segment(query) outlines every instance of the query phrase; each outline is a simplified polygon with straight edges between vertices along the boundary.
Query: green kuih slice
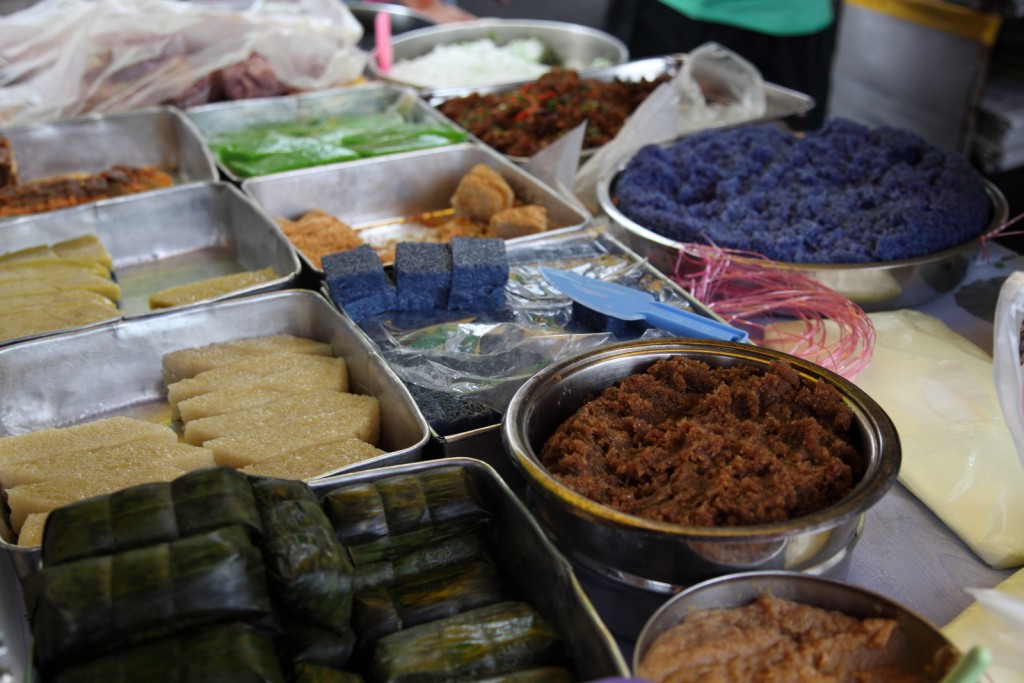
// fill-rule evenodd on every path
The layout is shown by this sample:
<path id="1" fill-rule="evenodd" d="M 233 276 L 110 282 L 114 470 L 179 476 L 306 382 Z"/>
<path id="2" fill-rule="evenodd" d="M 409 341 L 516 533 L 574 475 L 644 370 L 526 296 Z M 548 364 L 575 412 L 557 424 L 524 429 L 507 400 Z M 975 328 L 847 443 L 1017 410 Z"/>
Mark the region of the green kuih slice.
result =
<path id="1" fill-rule="evenodd" d="M 358 635 L 361 647 L 365 647 L 382 637 L 399 630 L 499 602 L 506 601 L 512 597 L 504 585 L 494 566 L 487 562 L 473 562 L 439 569 L 390 586 L 374 588 L 356 594 L 353 610 L 353 625 Z"/>
<path id="2" fill-rule="evenodd" d="M 559 666 L 568 662 L 568 646 L 538 613 L 528 604 L 520 602 L 502 602 L 393 633 L 377 641 L 370 663 L 370 679 L 375 683 L 428 683 L 448 681 L 470 681 L 548 665 Z"/>
<path id="3" fill-rule="evenodd" d="M 36 660 L 43 669 L 91 658 L 129 646 L 227 621 L 257 621 L 271 616 L 272 606 L 267 591 L 261 554 L 244 527 L 235 525 L 177 540 L 46 567 L 33 579 L 39 583 L 31 590 L 31 618 Z"/>
<path id="4" fill-rule="evenodd" d="M 62 670 L 53 679 L 54 683 L 209 683 L 284 683 L 285 679 L 272 639 L 265 633 L 245 623 L 233 622 L 150 642 Z"/>
<path id="5" fill-rule="evenodd" d="M 242 525 L 255 540 L 261 534 L 261 523 L 248 477 L 230 468 L 206 468 L 185 474 L 170 482 L 160 482 L 140 485 L 59 508 L 49 514 L 43 541 L 42 553 L 44 564 L 48 566 L 168 541 L 231 525 Z"/>
<path id="6" fill-rule="evenodd" d="M 328 492 L 323 501 L 323 506 L 340 540 L 348 549 L 356 566 L 399 557 L 418 547 L 429 545 L 478 528 L 488 521 L 490 514 L 480 501 L 469 475 L 464 468 L 453 466 L 434 468 L 419 473 L 389 477 L 370 483 L 347 486 Z"/>

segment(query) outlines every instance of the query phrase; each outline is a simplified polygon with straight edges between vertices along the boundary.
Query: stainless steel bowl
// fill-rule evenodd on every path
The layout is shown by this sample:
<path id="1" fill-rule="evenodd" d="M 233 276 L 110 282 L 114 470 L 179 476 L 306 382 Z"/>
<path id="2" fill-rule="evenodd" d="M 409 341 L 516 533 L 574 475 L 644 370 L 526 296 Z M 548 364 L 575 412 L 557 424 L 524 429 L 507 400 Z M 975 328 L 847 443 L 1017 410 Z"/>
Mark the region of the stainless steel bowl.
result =
<path id="1" fill-rule="evenodd" d="M 379 13 L 387 13 L 390 17 L 392 36 L 418 29 L 434 26 L 435 22 L 427 16 L 403 5 L 383 2 L 345 2 L 346 6 L 363 27 L 364 34 L 359 43 L 359 47 L 370 52 L 375 46 L 375 31 L 374 24 L 375 16 Z"/>
<path id="2" fill-rule="evenodd" d="M 901 459 L 899 438 L 891 420 L 875 401 L 847 380 L 815 364 L 784 353 L 743 344 L 691 339 L 663 339 L 631 342 L 601 348 L 549 366 L 525 382 L 511 400 L 502 420 L 502 437 L 509 456 L 528 484 L 528 500 L 550 535 L 573 562 L 603 579 L 606 585 L 623 587 L 628 593 L 652 595 L 661 600 L 686 586 L 719 575 L 762 569 L 780 569 L 825 574 L 844 562 L 859 537 L 865 511 L 881 498 L 895 482 Z M 866 471 L 847 498 L 817 513 L 788 521 L 743 527 L 691 527 L 643 519 L 603 506 L 569 489 L 548 472 L 538 458 L 544 443 L 586 400 L 624 377 L 644 370 L 658 360 L 679 354 L 718 367 L 746 364 L 766 368 L 774 361 L 787 361 L 807 380 L 827 382 L 837 389 L 854 413 Z M 618 628 L 609 624 L 618 634 L 629 630 L 635 623 Z"/>
<path id="3" fill-rule="evenodd" d="M 955 657 L 959 652 L 945 637 L 938 628 L 908 608 L 884 596 L 861 587 L 825 578 L 789 572 L 768 572 L 743 573 L 709 580 L 685 590 L 669 600 L 652 615 L 640 633 L 633 654 L 633 671 L 638 672 L 640 663 L 647 651 L 658 636 L 697 610 L 727 608 L 745 605 L 767 592 L 776 597 L 830 610 L 836 610 L 857 618 L 890 618 L 896 620 L 905 634 L 917 660 L 923 664 L 931 661 L 937 652 L 945 648 Z"/>
<path id="4" fill-rule="evenodd" d="M 992 203 L 992 218 L 982 234 L 964 243 L 942 251 L 920 257 L 883 262 L 852 264 L 802 264 L 774 262 L 778 266 L 790 269 L 813 279 L 846 297 L 868 312 L 915 307 L 956 288 L 963 280 L 971 264 L 981 250 L 984 241 L 1000 230 L 1008 216 L 1008 204 L 1002 192 L 986 179 L 984 185 Z M 618 210 L 613 198 L 615 178 L 623 168 L 619 167 L 616 171 L 600 179 L 596 188 L 601 209 L 610 218 L 614 233 L 634 250 L 664 272 L 672 273 L 676 265 L 681 243 L 663 236 L 637 223 Z"/>
<path id="5" fill-rule="evenodd" d="M 624 43 L 610 34 L 597 29 L 572 23 L 540 20 L 509 20 L 492 18 L 441 24 L 404 33 L 392 39 L 393 61 L 417 58 L 430 52 L 434 47 L 489 38 L 500 45 L 519 38 L 537 38 L 550 48 L 561 65 L 589 65 L 601 60 L 612 66 L 623 63 L 628 60 L 628 50 Z M 391 81 L 412 86 L 416 85 L 394 78 L 391 74 L 381 71 L 375 59 L 371 59 L 368 68 L 374 78 Z M 497 79 L 491 85 L 508 81 Z"/>

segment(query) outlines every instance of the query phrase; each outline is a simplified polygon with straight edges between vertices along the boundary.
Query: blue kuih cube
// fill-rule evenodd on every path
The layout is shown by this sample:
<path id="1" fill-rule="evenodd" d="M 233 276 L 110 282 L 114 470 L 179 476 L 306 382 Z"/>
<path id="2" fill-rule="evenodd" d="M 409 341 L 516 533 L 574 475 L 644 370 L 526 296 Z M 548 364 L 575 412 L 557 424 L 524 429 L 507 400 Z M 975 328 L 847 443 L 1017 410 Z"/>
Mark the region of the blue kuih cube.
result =
<path id="1" fill-rule="evenodd" d="M 379 257 L 372 247 L 364 244 L 356 248 L 327 255 L 322 258 L 323 270 L 330 295 L 335 304 L 341 308 L 354 320 L 359 321 L 371 316 L 394 309 L 396 301 L 395 287 L 386 273 Z"/>
<path id="2" fill-rule="evenodd" d="M 397 306 L 399 310 L 414 311 L 442 309 L 447 307 L 451 277 L 451 253 L 448 245 L 437 243 L 400 242 L 396 246 L 394 268 L 397 293 Z"/>
<path id="3" fill-rule="evenodd" d="M 509 264 L 504 240 L 496 238 L 469 238 L 455 237 L 450 240 L 452 263 L 452 276 L 447 308 L 454 310 L 468 309 L 491 310 L 503 308 L 505 304 L 505 288 L 509 274 Z"/>

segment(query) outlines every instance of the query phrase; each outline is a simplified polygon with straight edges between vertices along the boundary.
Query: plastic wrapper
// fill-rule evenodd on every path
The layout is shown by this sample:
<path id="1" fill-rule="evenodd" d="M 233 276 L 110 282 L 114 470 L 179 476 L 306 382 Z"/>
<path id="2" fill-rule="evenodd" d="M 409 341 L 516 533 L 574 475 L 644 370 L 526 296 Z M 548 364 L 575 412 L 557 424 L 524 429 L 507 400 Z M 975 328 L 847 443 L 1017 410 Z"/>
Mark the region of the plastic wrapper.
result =
<path id="1" fill-rule="evenodd" d="M 476 400 L 501 413 L 520 384 L 551 362 L 618 340 L 666 334 L 658 330 L 638 330 L 632 327 L 605 327 L 600 329 L 573 316 L 572 302 L 549 284 L 537 269 L 542 265 L 565 269 L 653 292 L 662 301 L 687 308 L 688 300 L 683 293 L 633 255 L 620 251 L 610 240 L 594 239 L 595 232 L 588 230 L 569 238 L 534 242 L 522 249 L 509 247 L 510 275 L 504 308 L 488 312 L 434 311 L 419 314 L 394 312 L 362 322 L 363 329 L 377 343 L 390 366 L 407 383 Z"/>
<path id="2" fill-rule="evenodd" d="M 1019 402 L 1020 385 L 1015 376 L 999 375 L 993 383 L 993 359 L 986 352 L 930 315 L 907 309 L 870 314 L 877 336 L 871 365 L 854 380 L 878 402 L 894 421 L 900 435 L 903 457 L 899 480 L 988 564 L 998 569 L 1024 564 L 1024 471 L 1017 456 L 1013 437 L 1000 410 L 996 384 L 1011 383 Z"/>
<path id="3" fill-rule="evenodd" d="M 1010 275 L 1001 287 L 996 310 L 994 337 L 994 379 L 1003 415 L 1015 445 L 1018 457 L 1024 467 L 1024 368 L 1021 350 L 1021 339 L 1024 328 L 1024 272 L 1016 271 Z"/>
<path id="4" fill-rule="evenodd" d="M 977 645 L 988 650 L 992 658 L 992 667 L 987 671 L 988 679 L 997 683 L 1024 683 L 1024 650 L 1020 647 L 1024 639 L 1024 569 L 1012 575 L 993 589 L 967 589 L 977 600 L 942 629 L 944 634 L 964 652 Z"/>
<path id="5" fill-rule="evenodd" d="M 0 124 L 10 126 L 39 123 L 90 113 L 127 111 L 164 103 L 192 106 L 219 99 L 239 99 L 337 87 L 361 78 L 367 55 L 357 47 L 363 28 L 343 3 L 332 0 L 296 0 L 292 2 L 200 3 L 159 0 L 43 0 L 29 8 L 0 19 Z"/>
<path id="6" fill-rule="evenodd" d="M 754 66 L 732 51 L 716 43 L 707 43 L 690 52 L 678 74 L 669 82 L 661 85 L 633 112 L 615 138 L 590 157 L 577 172 L 573 185 L 574 192 L 585 205 L 597 207 L 596 186 L 602 177 L 623 163 L 645 144 L 666 142 L 692 132 L 753 120 L 762 116 L 766 109 L 765 83 L 760 73 Z"/>

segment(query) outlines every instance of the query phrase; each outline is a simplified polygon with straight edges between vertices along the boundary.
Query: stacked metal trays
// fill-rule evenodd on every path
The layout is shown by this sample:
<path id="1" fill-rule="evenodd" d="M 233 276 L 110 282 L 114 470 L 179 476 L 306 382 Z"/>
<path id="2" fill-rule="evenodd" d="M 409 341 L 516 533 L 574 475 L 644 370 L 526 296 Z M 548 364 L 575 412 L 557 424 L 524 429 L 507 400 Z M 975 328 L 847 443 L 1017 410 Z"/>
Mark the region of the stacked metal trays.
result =
<path id="1" fill-rule="evenodd" d="M 10 140 L 22 181 L 79 172 L 93 173 L 121 164 L 139 167 L 154 166 L 170 175 L 177 184 L 217 180 L 216 166 L 198 130 L 181 111 L 170 107 L 157 107 L 128 113 L 92 115 L 49 123 L 0 129 L 0 135 Z"/>
<path id="2" fill-rule="evenodd" d="M 882 262 L 851 264 L 806 264 L 771 262 L 776 265 L 813 279 L 846 297 L 868 312 L 881 311 L 919 306 L 944 293 L 952 291 L 963 281 L 971 264 L 980 252 L 985 242 L 1001 230 L 1008 217 L 1008 204 L 1001 191 L 987 178 L 984 182 L 992 207 L 991 219 L 980 235 L 958 246 L 920 257 Z M 598 181 L 597 194 L 601 210 L 609 217 L 613 231 L 636 251 L 666 273 L 673 273 L 682 243 L 663 236 L 629 218 L 618 209 L 615 200 L 615 181 L 626 165 L 622 164 Z"/>
<path id="3" fill-rule="evenodd" d="M 512 164 L 488 147 L 466 143 L 441 148 L 399 154 L 243 180 L 242 187 L 264 211 L 272 216 L 295 219 L 310 210 L 319 209 L 336 216 L 357 230 L 369 243 L 383 243 L 390 239 L 415 239 L 418 230 L 406 222 L 407 218 L 449 209 L 451 197 L 461 178 L 477 164 L 488 164 L 503 176 L 521 201 L 546 208 L 549 220 L 559 229 L 577 229 L 587 224 L 590 217 L 535 177 Z M 320 269 L 300 255 L 307 268 L 319 273 Z"/>
<path id="4" fill-rule="evenodd" d="M 323 116 L 370 115 L 392 110 L 400 112 L 408 122 L 417 123 L 432 121 L 448 125 L 448 120 L 431 107 L 412 89 L 389 83 L 373 83 L 366 85 L 290 96 L 262 98 L 209 104 L 187 109 L 187 116 L 198 129 L 204 141 L 213 134 L 239 131 L 255 125 L 285 122 L 300 122 Z M 240 183 L 243 179 L 218 161 L 217 165 L 224 177 Z"/>
<path id="5" fill-rule="evenodd" d="M 211 299 L 216 300 L 285 288 L 293 284 L 300 271 L 300 264 L 290 244 L 268 217 L 238 189 L 224 182 L 205 182 L 108 200 L 72 208 L 13 219 L 0 228 L 0 253 L 35 245 L 52 243 L 86 234 L 96 235 L 112 255 L 115 276 L 123 291 L 117 314 L 127 318 L 163 313 L 181 308 L 150 310 L 147 297 L 159 290 L 243 270 L 256 270 L 272 267 L 279 276 L 265 283 Z"/>
<path id="6" fill-rule="evenodd" d="M 595 69 L 581 70 L 579 74 L 581 79 L 592 79 L 610 83 L 616 79 L 633 82 L 652 79 L 662 76 L 674 76 L 679 72 L 686 60 L 686 54 L 675 54 L 626 62 L 622 64 Z M 815 106 L 814 100 L 806 95 L 775 84 L 765 83 L 766 108 L 761 116 L 751 119 L 750 123 L 776 120 L 805 113 Z M 522 86 L 523 82 L 477 87 L 441 88 L 425 91 L 422 95 L 430 105 L 437 107 L 446 101 L 476 93 L 481 95 L 506 93 Z M 723 103 L 727 101 L 721 94 L 708 91 L 704 95 L 712 102 Z M 525 163 L 528 159 L 524 157 L 506 155 L 515 163 Z M 597 150 L 589 149 L 582 152 L 583 158 L 591 155 Z"/>
<path id="7" fill-rule="evenodd" d="M 381 447 L 387 454 L 323 475 L 419 461 L 428 438 L 428 427 L 404 385 L 375 351 L 363 334 L 319 294 L 305 290 L 287 290 L 186 308 L 163 315 L 126 320 L 76 332 L 28 341 L 0 349 L 0 390 L 6 398 L 0 413 L 0 436 L 20 434 L 49 427 L 62 427 L 113 415 L 128 415 L 171 424 L 162 372 L 162 356 L 173 350 L 251 337 L 287 333 L 331 343 L 335 355 L 347 360 L 351 392 L 377 396 L 381 406 Z M 39 549 L 15 546 L 6 513 L 0 510 L 0 547 L 7 551 L 19 576 L 28 576 L 39 563 Z"/>
<path id="8" fill-rule="evenodd" d="M 448 23 L 406 32 L 392 39 L 393 62 L 416 58 L 428 53 L 437 46 L 486 39 L 490 39 L 500 45 L 519 38 L 536 38 L 550 48 L 560 65 L 591 65 L 600 60 L 608 64 L 620 64 L 628 60 L 628 49 L 622 41 L 603 31 L 582 25 L 565 22 L 537 20 L 489 18 L 463 22 Z M 375 79 L 413 85 L 396 79 L 393 74 L 381 70 L 375 59 L 371 59 L 367 69 Z"/>
<path id="9" fill-rule="evenodd" d="M 321 479 L 310 483 L 312 490 L 320 497 L 343 485 L 371 482 L 385 477 L 425 471 L 435 467 L 458 466 L 466 470 L 488 508 L 494 513 L 490 523 L 483 530 L 491 553 L 504 578 L 511 581 L 516 592 L 537 609 L 570 644 L 579 680 L 593 680 L 604 677 L 630 675 L 618 646 L 596 613 L 575 577 L 571 566 L 550 542 L 533 517 L 506 482 L 491 467 L 477 459 L 448 458 L 442 460 L 382 468 L 371 471 Z"/>

